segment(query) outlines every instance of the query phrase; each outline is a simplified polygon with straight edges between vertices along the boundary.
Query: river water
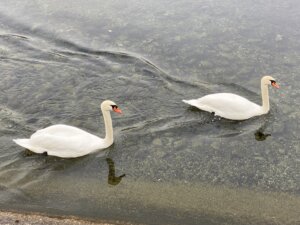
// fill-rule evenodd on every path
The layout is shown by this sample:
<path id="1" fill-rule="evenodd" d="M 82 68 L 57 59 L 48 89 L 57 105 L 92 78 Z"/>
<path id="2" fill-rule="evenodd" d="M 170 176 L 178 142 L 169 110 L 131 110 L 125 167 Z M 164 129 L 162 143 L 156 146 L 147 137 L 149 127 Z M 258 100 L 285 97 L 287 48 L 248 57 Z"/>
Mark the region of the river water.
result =
<path id="1" fill-rule="evenodd" d="M 40 212 L 52 215 L 73 215 L 86 218 L 147 224 L 296 224 L 300 221 L 297 210 L 300 206 L 299 162 L 300 146 L 299 129 L 300 107 L 300 24 L 300 4 L 298 0 L 275 1 L 251 0 L 172 0 L 129 0 L 125 1 L 81 0 L 35 0 L 14 0 L 0 3 L 0 166 L 0 209 Z M 103 137 L 104 127 L 99 105 L 105 99 L 114 100 L 123 111 L 123 116 L 113 115 L 115 143 L 107 150 L 76 159 L 63 159 L 41 155 L 25 155 L 24 149 L 12 142 L 12 138 L 26 138 L 37 130 L 53 124 L 62 123 L 76 126 Z M 270 89 L 271 109 L 267 115 L 239 122 L 222 119 L 184 104 L 181 100 L 200 97 L 206 94 L 224 91 L 238 94 L 260 104 L 260 77 L 270 73 L 281 86 L 278 90 Z"/>

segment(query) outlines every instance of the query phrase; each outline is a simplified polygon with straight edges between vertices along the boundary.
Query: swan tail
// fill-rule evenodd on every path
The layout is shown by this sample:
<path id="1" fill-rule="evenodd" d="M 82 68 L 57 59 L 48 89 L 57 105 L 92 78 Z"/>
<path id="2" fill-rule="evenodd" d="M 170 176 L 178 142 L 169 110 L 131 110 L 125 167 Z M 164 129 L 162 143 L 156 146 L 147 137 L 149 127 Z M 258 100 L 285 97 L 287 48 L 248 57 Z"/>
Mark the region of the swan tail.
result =
<path id="1" fill-rule="evenodd" d="M 193 99 L 191 100 L 181 100 L 184 102 L 201 110 L 207 111 L 210 112 L 215 112 L 216 114 L 216 111 L 211 107 L 207 105 L 202 103 L 199 99 Z"/>
<path id="2" fill-rule="evenodd" d="M 182 100 L 184 103 L 189 104 L 190 104 L 190 101 L 192 100 Z"/>
<path id="3" fill-rule="evenodd" d="M 31 147 L 30 143 L 30 139 L 13 139 L 14 142 L 19 145 L 27 149 L 30 149 L 30 145 Z"/>
<path id="4" fill-rule="evenodd" d="M 13 139 L 14 142 L 19 145 L 27 149 L 36 153 L 42 153 L 47 152 L 42 148 L 36 147 L 33 145 L 32 144 L 30 140 L 31 139 Z"/>
<path id="5" fill-rule="evenodd" d="M 193 99 L 191 100 L 181 100 L 185 103 L 196 107 L 198 107 L 197 101 Z"/>

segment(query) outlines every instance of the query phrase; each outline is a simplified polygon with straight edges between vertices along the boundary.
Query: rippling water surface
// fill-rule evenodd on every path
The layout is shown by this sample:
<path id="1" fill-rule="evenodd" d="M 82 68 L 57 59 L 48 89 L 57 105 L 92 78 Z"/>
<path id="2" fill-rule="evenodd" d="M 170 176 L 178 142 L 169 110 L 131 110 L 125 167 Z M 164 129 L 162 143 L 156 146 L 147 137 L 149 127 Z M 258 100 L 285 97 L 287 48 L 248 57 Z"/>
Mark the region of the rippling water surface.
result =
<path id="1" fill-rule="evenodd" d="M 120 220 L 146 224 L 297 224 L 300 220 L 297 210 L 300 206 L 299 189 L 299 160 L 300 76 L 300 2 L 296 0 L 278 1 L 193 0 L 159 1 L 142 0 L 114 1 L 91 0 L 41 1 L 18 0 L 0 3 L 0 198 L 1 209 L 8 209 L 43 212 L 50 214 L 73 215 L 97 219 Z M 99 105 L 105 98 L 115 101 L 124 112 L 123 116 L 113 115 L 116 142 L 109 149 L 77 159 L 63 159 L 38 155 L 27 156 L 23 149 L 12 142 L 13 138 L 29 137 L 34 131 L 53 124 L 62 123 L 76 126 L 103 137 L 104 127 Z M 271 110 L 269 114 L 245 121 L 233 121 L 217 118 L 210 114 L 188 106 L 180 100 L 199 97 L 206 94 L 223 91 L 236 93 L 260 104 L 260 79 L 263 74 L 272 74 L 280 85 L 280 90 L 270 90 Z"/>

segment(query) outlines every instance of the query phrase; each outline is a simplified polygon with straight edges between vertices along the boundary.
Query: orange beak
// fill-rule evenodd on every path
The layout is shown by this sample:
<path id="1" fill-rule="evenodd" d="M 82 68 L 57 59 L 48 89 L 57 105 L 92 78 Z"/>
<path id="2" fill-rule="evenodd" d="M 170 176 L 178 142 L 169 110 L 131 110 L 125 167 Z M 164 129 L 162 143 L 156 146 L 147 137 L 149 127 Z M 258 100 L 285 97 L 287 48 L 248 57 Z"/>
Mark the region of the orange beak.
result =
<path id="1" fill-rule="evenodd" d="M 276 82 L 272 82 L 272 84 L 271 85 L 276 88 L 279 88 L 279 86 Z"/>
<path id="2" fill-rule="evenodd" d="M 113 111 L 117 113 L 122 114 L 122 113 L 121 109 L 117 108 L 113 108 Z"/>

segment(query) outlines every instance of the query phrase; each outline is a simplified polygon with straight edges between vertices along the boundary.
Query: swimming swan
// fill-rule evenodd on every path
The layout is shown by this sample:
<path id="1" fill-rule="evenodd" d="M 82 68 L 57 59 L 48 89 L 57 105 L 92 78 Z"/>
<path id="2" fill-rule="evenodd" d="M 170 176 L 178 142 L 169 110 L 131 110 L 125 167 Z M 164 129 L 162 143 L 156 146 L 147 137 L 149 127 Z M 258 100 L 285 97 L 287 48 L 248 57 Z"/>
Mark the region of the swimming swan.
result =
<path id="1" fill-rule="evenodd" d="M 261 88 L 262 102 L 262 106 L 256 104 L 250 101 L 245 98 L 235 94 L 229 93 L 219 93 L 207 95 L 201 98 L 197 99 L 187 100 L 182 101 L 186 103 L 196 107 L 202 110 L 210 112 L 214 112 L 216 116 L 219 116 L 227 119 L 236 120 L 244 120 L 252 117 L 257 116 L 268 113 L 270 108 L 269 101 L 269 97 L 268 86 L 269 84 L 274 87 L 279 88 L 279 87 L 274 78 L 270 76 L 264 76 L 261 80 Z"/>
<path id="2" fill-rule="evenodd" d="M 13 141 L 19 145 L 30 150 L 31 151 L 37 153 L 45 153 L 45 152 L 49 155 L 56 156 L 64 158 L 73 158 L 83 156 L 89 154 L 98 150 L 106 148 L 113 144 L 113 132 L 112 121 L 110 111 L 113 111 L 118 113 L 122 113 L 122 112 L 115 103 L 109 100 L 104 100 L 101 105 L 101 110 L 104 118 L 105 130 L 106 134 L 104 139 L 100 138 L 81 129 L 71 126 L 61 124 L 49 126 L 49 127 L 36 131 L 35 133 L 31 135 L 30 139 L 14 139 Z"/>

